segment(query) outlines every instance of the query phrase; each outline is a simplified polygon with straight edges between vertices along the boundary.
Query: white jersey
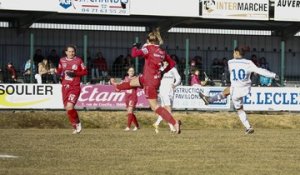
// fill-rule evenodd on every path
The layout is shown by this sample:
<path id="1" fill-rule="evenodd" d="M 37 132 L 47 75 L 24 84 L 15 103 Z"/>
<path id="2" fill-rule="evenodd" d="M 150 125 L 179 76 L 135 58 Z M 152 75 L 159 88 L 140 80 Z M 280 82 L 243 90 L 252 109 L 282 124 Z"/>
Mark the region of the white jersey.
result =
<path id="1" fill-rule="evenodd" d="M 181 80 L 181 78 L 176 68 L 175 67 L 173 68 L 164 74 L 160 83 L 159 92 L 161 94 L 168 95 L 173 94 L 174 89 L 173 89 L 172 85 L 177 86 L 180 84 Z"/>
<path id="2" fill-rule="evenodd" d="M 251 78 L 250 80 L 251 73 L 255 73 L 271 78 L 275 78 L 276 74 L 267 70 L 262 68 L 258 68 L 251 60 L 243 59 L 245 58 L 241 58 L 239 59 L 233 59 L 228 61 L 228 65 L 230 73 L 231 87 L 241 87 L 239 88 L 246 87 L 251 87 Z"/>

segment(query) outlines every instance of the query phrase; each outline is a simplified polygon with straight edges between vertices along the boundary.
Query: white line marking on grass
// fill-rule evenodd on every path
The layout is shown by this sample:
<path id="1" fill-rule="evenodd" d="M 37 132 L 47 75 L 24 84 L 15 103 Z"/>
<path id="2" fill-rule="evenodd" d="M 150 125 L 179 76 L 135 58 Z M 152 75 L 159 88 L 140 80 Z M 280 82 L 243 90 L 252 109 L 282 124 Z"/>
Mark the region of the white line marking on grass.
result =
<path id="1" fill-rule="evenodd" d="M 2 155 L 0 153 L 0 158 L 18 158 L 18 156 L 8 155 L 4 155 L 6 154 Z"/>

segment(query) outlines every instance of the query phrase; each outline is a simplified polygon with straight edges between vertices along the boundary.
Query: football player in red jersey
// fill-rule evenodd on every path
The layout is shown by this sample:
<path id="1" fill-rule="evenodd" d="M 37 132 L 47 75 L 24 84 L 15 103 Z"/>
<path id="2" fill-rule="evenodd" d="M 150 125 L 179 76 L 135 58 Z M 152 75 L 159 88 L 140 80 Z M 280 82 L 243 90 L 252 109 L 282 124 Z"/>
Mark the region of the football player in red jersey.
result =
<path id="1" fill-rule="evenodd" d="M 162 72 L 166 72 L 173 68 L 176 64 L 166 52 L 159 47 L 163 42 L 162 37 L 161 39 L 159 29 L 148 34 L 147 43 L 141 48 L 143 49 L 138 49 L 138 46 L 135 44 L 131 52 L 132 58 L 136 57 L 141 56 L 145 59 L 144 69 L 143 70 L 143 74 L 137 78 L 133 78 L 130 82 L 124 82 L 119 84 L 115 83 L 114 79 L 111 79 L 111 84 L 115 86 L 116 90 L 123 90 L 130 89 L 136 87 L 143 87 L 144 89 L 145 95 L 149 102 L 151 109 L 161 116 L 165 120 L 173 125 L 174 125 L 177 134 L 180 134 L 181 130 L 180 128 L 181 122 L 175 120 L 171 114 L 164 108 L 158 105 L 157 98 L 158 96 L 157 91 L 160 85 L 161 77 Z M 162 65 L 163 61 L 167 61 L 169 65 L 164 69 L 162 71 L 163 65 Z"/>
<path id="2" fill-rule="evenodd" d="M 79 97 L 81 89 L 80 86 L 81 77 L 85 75 L 87 75 L 87 70 L 81 58 L 76 56 L 76 47 L 72 45 L 68 45 L 67 47 L 66 45 L 65 52 L 66 56 L 61 58 L 57 69 L 57 74 L 61 75 L 62 77 L 62 96 L 64 107 L 66 111 L 70 121 L 74 129 L 73 134 L 77 134 L 80 133 L 82 128 L 81 125 L 78 114 L 76 110 L 74 107 Z"/>
<path id="3" fill-rule="evenodd" d="M 133 113 L 136 106 L 138 100 L 137 93 L 137 87 L 125 91 L 125 100 L 127 112 L 128 119 L 127 126 L 125 129 L 125 131 L 129 131 L 131 126 L 132 121 L 133 122 L 135 126 L 133 130 L 133 131 L 137 131 L 139 129 L 139 125 L 137 120 L 135 114 Z M 127 72 L 128 76 L 125 77 L 123 81 L 124 82 L 130 82 L 131 79 L 135 77 L 134 74 L 135 72 L 133 67 L 130 67 Z"/>

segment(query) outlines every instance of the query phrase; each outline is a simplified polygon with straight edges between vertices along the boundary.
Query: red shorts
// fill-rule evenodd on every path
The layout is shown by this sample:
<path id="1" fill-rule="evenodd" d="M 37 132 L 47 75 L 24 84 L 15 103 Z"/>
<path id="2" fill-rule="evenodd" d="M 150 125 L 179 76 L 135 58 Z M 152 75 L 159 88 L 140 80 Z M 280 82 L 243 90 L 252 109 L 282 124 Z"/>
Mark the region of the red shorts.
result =
<path id="1" fill-rule="evenodd" d="M 140 76 L 139 79 L 140 83 L 144 89 L 146 99 L 157 99 L 158 97 L 158 91 L 157 93 L 160 83 L 160 79 L 147 79 L 143 76 Z"/>
<path id="2" fill-rule="evenodd" d="M 158 97 L 158 91 L 157 93 L 158 88 L 159 87 L 151 86 L 144 85 L 144 91 L 146 99 L 157 99 Z"/>
<path id="3" fill-rule="evenodd" d="M 68 102 L 71 103 L 76 104 L 79 97 L 81 91 L 80 87 L 72 87 L 63 85 L 62 88 L 62 95 L 64 106 L 66 106 Z"/>

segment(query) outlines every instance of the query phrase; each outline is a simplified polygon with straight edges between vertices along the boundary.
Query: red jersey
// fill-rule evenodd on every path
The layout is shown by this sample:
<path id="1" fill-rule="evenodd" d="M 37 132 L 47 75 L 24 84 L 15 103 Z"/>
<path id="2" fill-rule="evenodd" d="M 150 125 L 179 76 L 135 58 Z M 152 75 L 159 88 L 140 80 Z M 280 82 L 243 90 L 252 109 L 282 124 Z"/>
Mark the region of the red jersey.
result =
<path id="1" fill-rule="evenodd" d="M 125 93 L 125 101 L 129 101 L 131 100 L 137 102 L 137 88 L 133 88 L 133 89 L 126 90 Z M 134 77 L 130 78 L 128 77 L 130 76 L 126 76 L 123 81 L 126 82 L 130 82 L 130 80 Z"/>
<path id="2" fill-rule="evenodd" d="M 170 64 L 169 65 L 164 71 L 168 71 L 169 70 L 175 66 L 175 61 L 173 61 L 169 55 L 163 50 L 159 47 L 159 45 L 150 44 L 148 45 L 144 45 L 142 49 L 140 50 L 135 47 L 132 48 L 132 57 L 142 56 L 145 58 L 145 62 L 143 72 L 143 76 L 145 80 L 148 80 L 144 83 L 148 82 L 151 83 L 153 79 L 156 83 L 155 79 L 160 81 L 161 77 L 161 68 L 163 64 L 162 61 L 166 61 Z"/>
<path id="3" fill-rule="evenodd" d="M 83 63 L 82 59 L 79 57 L 75 56 L 73 59 L 69 59 L 66 57 L 64 57 L 60 59 L 57 71 L 57 73 L 61 75 L 62 77 L 62 85 L 79 86 L 80 86 L 80 81 L 82 76 L 87 75 L 87 70 Z M 70 77 L 65 73 L 69 71 L 71 71 L 75 73 L 75 77 Z"/>

